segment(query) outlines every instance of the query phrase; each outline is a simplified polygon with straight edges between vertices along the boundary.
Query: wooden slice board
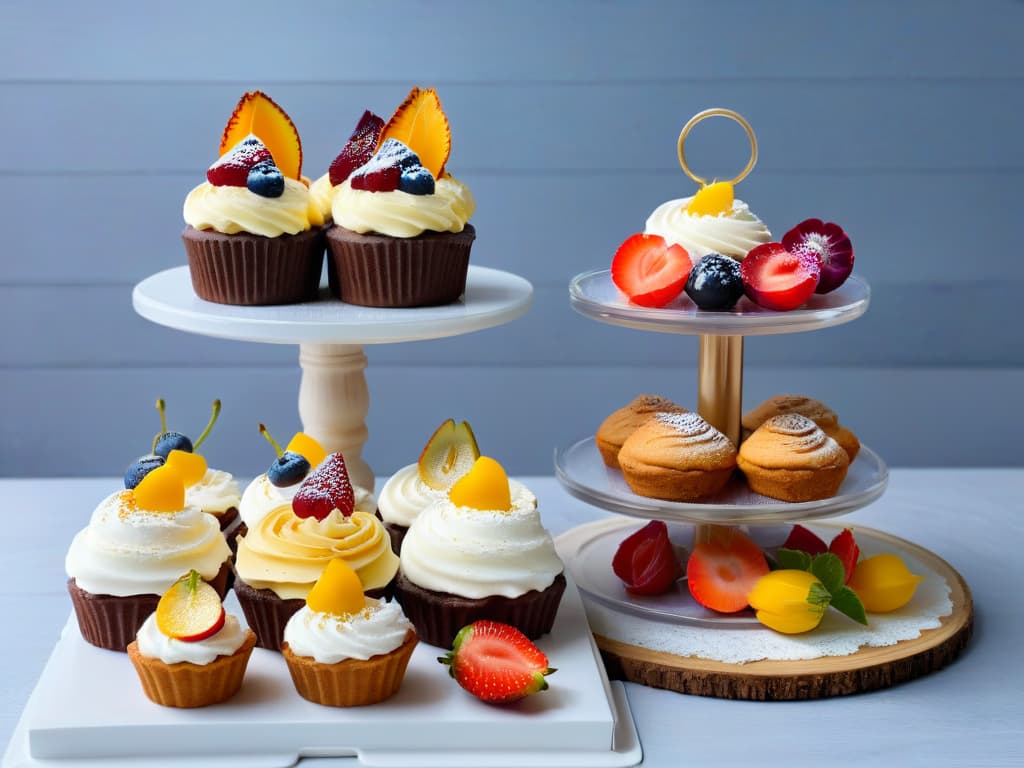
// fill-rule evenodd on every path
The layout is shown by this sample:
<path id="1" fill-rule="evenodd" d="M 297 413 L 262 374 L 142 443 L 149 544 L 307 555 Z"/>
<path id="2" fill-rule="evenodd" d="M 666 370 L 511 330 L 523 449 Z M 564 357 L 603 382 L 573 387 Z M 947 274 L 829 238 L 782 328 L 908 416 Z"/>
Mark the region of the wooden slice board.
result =
<path id="1" fill-rule="evenodd" d="M 951 590 L 952 614 L 942 618 L 939 628 L 923 631 L 919 637 L 881 648 L 863 647 L 855 654 L 796 661 L 763 661 L 735 664 L 692 657 L 682 657 L 625 643 L 599 635 L 594 635 L 610 677 L 688 694 L 746 700 L 808 700 L 871 691 L 896 685 L 939 670 L 953 661 L 968 643 L 973 627 L 973 604 L 969 588 L 958 572 L 935 554 L 908 541 L 871 529 L 854 527 L 854 532 L 862 530 L 879 539 L 891 542 L 895 550 L 909 553 L 944 577 Z"/>

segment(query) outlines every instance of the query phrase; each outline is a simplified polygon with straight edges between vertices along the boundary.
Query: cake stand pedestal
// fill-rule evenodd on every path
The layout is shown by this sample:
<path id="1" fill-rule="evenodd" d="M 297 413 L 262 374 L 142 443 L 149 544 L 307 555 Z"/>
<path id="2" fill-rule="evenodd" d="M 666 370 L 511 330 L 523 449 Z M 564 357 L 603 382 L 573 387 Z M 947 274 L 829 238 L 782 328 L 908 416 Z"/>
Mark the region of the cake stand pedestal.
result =
<path id="1" fill-rule="evenodd" d="M 464 299 L 449 305 L 408 309 L 385 309 L 350 305 L 328 297 L 322 288 L 320 300 L 303 304 L 263 307 L 244 307 L 215 304 L 198 298 L 192 288 L 187 265 L 154 274 L 135 286 L 132 297 L 134 310 L 147 320 L 182 331 L 220 338 L 264 343 L 297 344 L 302 375 L 297 406 L 304 431 L 316 439 L 330 452 L 341 451 L 354 483 L 373 490 L 374 474 L 361 455 L 368 436 L 366 421 L 370 401 L 365 375 L 367 363 L 363 345 L 406 342 L 454 336 L 501 325 L 524 315 L 532 303 L 533 288 L 527 280 L 507 272 L 470 265 Z"/>
<path id="2" fill-rule="evenodd" d="M 829 656 L 803 661 L 761 660 L 740 664 L 715 661 L 691 652 L 672 653 L 654 650 L 642 641 L 626 642 L 592 627 L 611 674 L 634 682 L 690 693 L 731 698 L 772 699 L 816 698 L 881 688 L 930 672 L 951 661 L 968 642 L 974 613 L 968 588 L 956 571 L 932 553 L 882 533 L 861 529 L 860 535 L 920 563 L 949 587 L 952 613 L 942 618 L 941 627 L 885 648 L 864 647 L 845 656 Z M 612 283 L 608 269 L 581 274 L 570 282 L 570 304 L 581 314 L 602 322 L 653 332 L 699 335 L 698 413 L 739 446 L 741 431 L 744 337 L 812 331 L 855 320 L 865 312 L 871 299 L 868 284 L 854 276 L 836 291 L 812 297 L 802 308 L 787 313 L 764 310 L 743 297 L 731 312 L 700 311 L 684 294 L 666 308 L 651 309 L 630 304 Z M 719 495 L 698 503 L 671 502 L 633 494 L 619 472 L 604 466 L 592 436 L 555 451 L 555 474 L 569 493 L 597 507 L 635 517 L 666 520 L 687 536 L 690 545 L 707 540 L 714 525 L 751 525 L 753 534 L 769 526 L 847 514 L 880 498 L 888 482 L 888 471 L 881 457 L 863 445 L 835 497 L 804 503 L 785 503 L 753 493 L 738 473 Z M 664 625 L 701 627 L 718 632 L 745 633 L 752 639 L 760 626 L 750 611 L 737 615 L 716 614 L 694 602 L 684 585 L 672 599 L 654 599 L 629 595 L 615 577 L 607 581 L 616 544 L 632 531 L 627 521 L 612 520 L 584 526 L 564 534 L 558 543 L 587 603 L 624 620 L 604 623 L 612 630 L 631 619 L 631 637 L 663 636 Z M 729 638 L 743 647 L 745 635 Z"/>

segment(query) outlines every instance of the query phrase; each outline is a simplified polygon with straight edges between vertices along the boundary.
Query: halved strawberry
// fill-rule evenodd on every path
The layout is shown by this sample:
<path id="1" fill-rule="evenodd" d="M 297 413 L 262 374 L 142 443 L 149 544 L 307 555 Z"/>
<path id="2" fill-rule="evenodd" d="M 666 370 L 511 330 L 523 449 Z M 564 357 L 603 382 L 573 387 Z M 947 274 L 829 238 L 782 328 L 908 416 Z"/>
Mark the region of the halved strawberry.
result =
<path id="1" fill-rule="evenodd" d="M 273 160 L 271 154 L 265 145 L 256 137 L 248 135 L 210 166 L 207 171 L 207 178 L 210 184 L 217 186 L 233 186 L 246 187 L 249 171 L 260 163 Z"/>
<path id="2" fill-rule="evenodd" d="M 642 595 L 657 595 L 666 592 L 682 574 L 682 569 L 668 535 L 667 526 L 663 521 L 652 521 L 621 542 L 613 558 L 612 565 L 613 571 L 624 583 L 629 592 Z"/>
<path id="3" fill-rule="evenodd" d="M 771 310 L 787 311 L 803 305 L 813 294 L 820 278 L 820 263 L 817 256 L 808 252 L 792 253 L 781 244 L 772 242 L 760 245 L 751 250 L 741 263 L 741 275 L 746 295 L 758 305 Z"/>
<path id="4" fill-rule="evenodd" d="M 806 252 L 815 256 L 820 263 L 821 275 L 815 293 L 824 294 L 834 290 L 844 283 L 852 271 L 854 263 L 854 252 L 850 238 L 840 226 L 831 222 L 824 222 L 820 219 L 812 218 L 802 222 L 787 232 L 782 239 L 782 243 L 788 251 L 795 253 Z"/>
<path id="5" fill-rule="evenodd" d="M 369 162 L 375 153 L 380 134 L 384 127 L 384 120 L 367 109 L 360 119 L 344 147 L 329 167 L 329 176 L 332 186 L 337 186 L 343 182 L 358 168 Z"/>
<path id="6" fill-rule="evenodd" d="M 828 551 L 828 545 L 819 537 L 814 533 L 802 525 L 796 524 L 792 528 L 788 537 L 782 546 L 786 549 L 796 550 L 804 552 L 812 556 L 818 555 Z"/>
<path id="7" fill-rule="evenodd" d="M 747 607 L 749 594 L 759 579 L 770 571 L 764 554 L 756 544 L 736 528 L 713 528 L 711 540 L 696 545 L 688 560 L 686 573 L 689 590 L 694 599 L 702 605 L 713 610 L 726 613 L 736 612 Z"/>
<path id="8" fill-rule="evenodd" d="M 860 553 L 859 548 L 850 529 L 845 529 L 834 537 L 829 546 L 829 551 L 837 556 L 843 564 L 845 571 L 845 584 L 849 583 L 853 575 Z"/>
<path id="9" fill-rule="evenodd" d="M 333 510 L 337 509 L 346 517 L 352 515 L 354 510 L 354 493 L 343 457 L 341 453 L 332 453 L 326 457 L 320 465 L 305 478 L 292 500 L 292 507 L 295 515 L 302 518 L 313 517 L 323 521 Z"/>
<path id="10" fill-rule="evenodd" d="M 614 255 L 611 265 L 611 276 L 614 283 L 633 303 L 647 307 L 662 307 L 669 303 L 681 293 L 692 267 L 692 262 L 686 250 L 678 244 L 669 246 L 662 236 L 636 233 L 625 240 Z"/>
<path id="11" fill-rule="evenodd" d="M 519 630 L 507 624 L 493 621 L 481 620 L 462 628 L 456 636 L 452 650 L 444 656 L 438 657 L 438 661 L 449 666 L 449 673 L 464 689 L 481 700 L 492 703 L 509 703 L 549 687 L 545 677 L 557 671 L 549 667 L 547 656 Z"/>

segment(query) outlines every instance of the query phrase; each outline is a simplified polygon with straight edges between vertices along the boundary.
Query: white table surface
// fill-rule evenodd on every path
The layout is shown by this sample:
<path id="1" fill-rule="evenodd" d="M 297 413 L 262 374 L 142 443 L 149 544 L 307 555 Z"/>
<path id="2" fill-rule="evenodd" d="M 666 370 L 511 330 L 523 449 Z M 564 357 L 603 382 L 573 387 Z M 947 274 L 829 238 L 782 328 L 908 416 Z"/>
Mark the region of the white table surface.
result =
<path id="1" fill-rule="evenodd" d="M 943 671 L 889 690 L 812 702 L 739 702 L 688 696 L 626 683 L 626 689 L 645 754 L 644 766 L 815 766 L 1024 766 L 1024 567 L 1021 548 L 1024 543 L 1024 469 L 894 469 L 887 493 L 871 506 L 840 519 L 877 528 L 914 541 L 946 559 L 964 576 L 973 593 L 976 613 L 974 638 L 959 659 Z M 73 534 L 85 524 L 95 504 L 118 485 L 114 479 L 0 479 L 0 496 L 6 500 L 2 530 L 4 577 L 0 579 L 0 615 L 3 619 L 0 662 L 0 741 L 5 745 L 70 610 L 63 568 L 64 554 Z M 567 495 L 551 477 L 521 478 L 537 493 L 546 525 L 554 535 L 607 514 Z"/>

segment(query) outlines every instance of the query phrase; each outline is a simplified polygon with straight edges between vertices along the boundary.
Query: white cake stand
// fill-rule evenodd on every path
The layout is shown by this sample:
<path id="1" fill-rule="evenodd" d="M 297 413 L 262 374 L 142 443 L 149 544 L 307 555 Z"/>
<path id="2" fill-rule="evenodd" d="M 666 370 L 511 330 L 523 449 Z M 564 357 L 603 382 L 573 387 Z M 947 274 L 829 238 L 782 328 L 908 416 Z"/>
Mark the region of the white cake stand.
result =
<path id="1" fill-rule="evenodd" d="M 182 331 L 213 337 L 264 343 L 298 344 L 302 374 L 297 407 L 305 432 L 317 439 L 329 452 L 342 451 L 354 483 L 373 489 L 374 474 L 361 455 L 368 436 L 366 418 L 370 406 L 365 374 L 367 362 L 363 345 L 407 342 L 460 335 L 505 324 L 525 314 L 532 302 L 533 288 L 527 280 L 503 271 L 471 265 L 469 271 L 463 300 L 445 306 L 408 309 L 382 309 L 350 305 L 328 297 L 324 288 L 318 301 L 301 304 L 264 307 L 229 306 L 203 301 L 193 292 L 187 265 L 154 274 L 134 287 L 132 299 L 135 311 L 150 321 Z"/>

